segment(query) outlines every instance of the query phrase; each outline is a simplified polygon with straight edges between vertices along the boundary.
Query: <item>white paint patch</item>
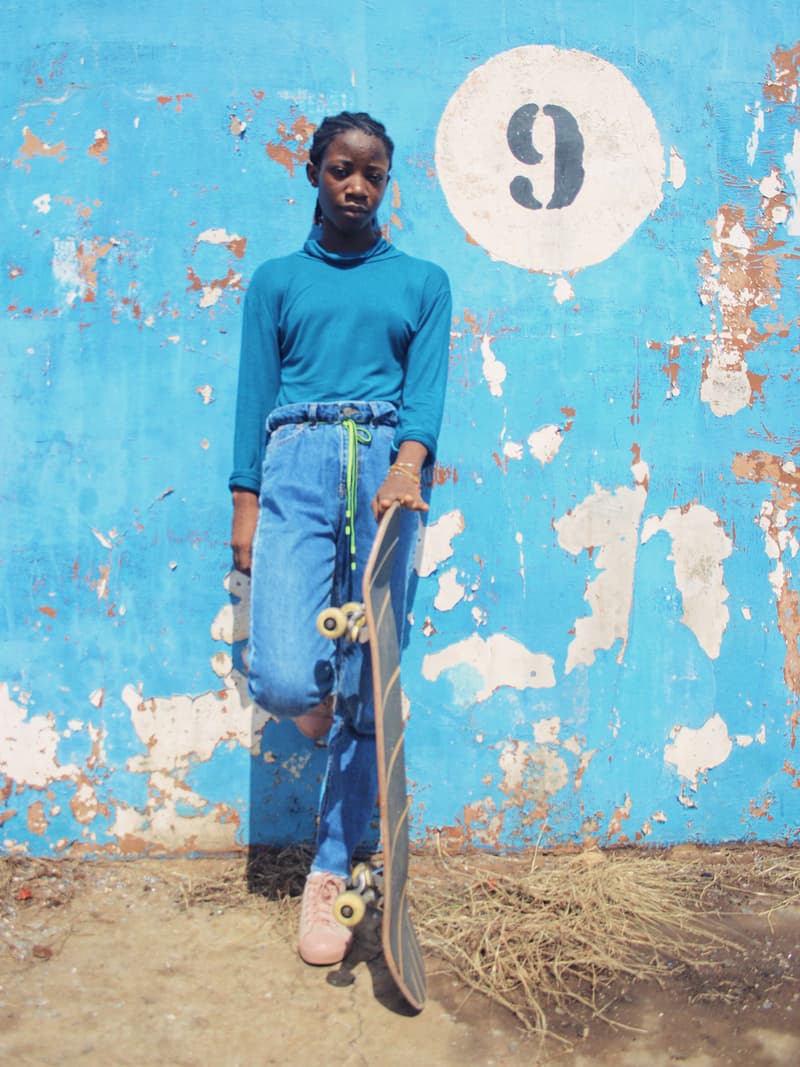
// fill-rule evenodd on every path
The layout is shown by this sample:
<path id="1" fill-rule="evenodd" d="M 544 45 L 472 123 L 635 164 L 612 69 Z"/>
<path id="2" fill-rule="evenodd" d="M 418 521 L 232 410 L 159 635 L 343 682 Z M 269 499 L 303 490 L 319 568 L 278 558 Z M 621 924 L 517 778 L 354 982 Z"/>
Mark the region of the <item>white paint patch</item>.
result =
<path id="1" fill-rule="evenodd" d="M 557 303 L 563 304 L 573 299 L 575 295 L 573 287 L 566 277 L 562 276 L 557 279 L 553 285 L 553 296 Z"/>
<path id="2" fill-rule="evenodd" d="M 250 578 L 238 571 L 232 571 L 225 577 L 224 586 L 237 602 L 224 605 L 211 624 L 211 637 L 217 641 L 222 641 L 230 645 L 246 639 L 249 635 L 250 607 Z"/>
<path id="3" fill-rule="evenodd" d="M 197 846 L 208 852 L 227 852 L 236 847 L 236 834 L 239 822 L 236 812 L 222 803 L 209 807 L 209 802 L 197 794 L 182 782 L 165 773 L 150 775 L 149 799 L 144 812 L 118 801 L 115 806 L 115 818 L 109 832 L 113 839 L 124 845 L 126 838 L 150 844 L 171 852 L 185 851 Z M 187 814 L 183 808 L 195 809 L 192 814 Z"/>
<path id="4" fill-rule="evenodd" d="M 242 274 L 233 274 L 230 278 L 225 280 L 225 283 L 202 284 L 202 295 L 199 301 L 198 306 L 205 309 L 215 306 L 222 296 L 228 286 L 237 287 L 240 283 L 242 278 Z"/>
<path id="5" fill-rule="evenodd" d="M 575 620 L 574 637 L 568 649 L 565 670 L 568 674 L 578 665 L 593 665 L 597 650 L 609 650 L 617 640 L 622 643 L 617 659 L 621 663 L 627 643 L 640 522 L 647 496 L 647 464 L 641 463 L 640 469 L 634 473 L 638 483 L 634 488 L 621 487 L 613 492 L 597 487 L 594 493 L 555 523 L 559 545 L 575 556 L 586 550 L 593 551 L 594 565 L 600 576 L 587 583 L 584 598 L 591 607 L 591 615 Z"/>
<path id="6" fill-rule="evenodd" d="M 77 249 L 77 242 L 72 238 L 55 238 L 52 263 L 53 276 L 64 292 L 65 303 L 71 305 L 84 297 L 86 290 L 86 284 L 80 273 Z"/>
<path id="7" fill-rule="evenodd" d="M 793 141 L 792 151 L 785 156 L 784 161 L 786 174 L 792 181 L 794 188 L 794 193 L 788 198 L 791 209 L 791 215 L 786 223 L 787 232 L 794 237 L 800 237 L 800 131 L 795 131 Z"/>
<path id="8" fill-rule="evenodd" d="M 544 45 L 528 45 L 500 53 L 472 71 L 447 104 L 436 135 L 436 170 L 451 211 L 470 238 L 486 249 L 491 257 L 527 270 L 558 273 L 582 268 L 609 258 L 661 202 L 665 168 L 664 152 L 653 115 L 631 82 L 617 68 L 594 54 Z M 517 124 L 509 137 L 512 116 Z"/>
<path id="9" fill-rule="evenodd" d="M 673 145 L 670 149 L 669 160 L 669 181 L 676 190 L 682 188 L 686 181 L 687 173 L 685 163 Z"/>
<path id="10" fill-rule="evenodd" d="M 217 676 L 223 678 L 232 673 L 233 669 L 233 664 L 232 657 L 224 651 L 220 651 L 213 656 L 210 661 L 211 668 Z"/>
<path id="11" fill-rule="evenodd" d="M 41 195 L 33 200 L 33 204 L 39 213 L 48 214 L 51 210 L 51 194 L 47 193 Z"/>
<path id="12" fill-rule="evenodd" d="M 455 566 L 440 576 L 438 592 L 434 600 L 434 607 L 440 611 L 449 611 L 465 597 L 465 586 L 457 581 L 458 570 Z"/>
<path id="13" fill-rule="evenodd" d="M 122 692 L 122 701 L 128 708 L 134 730 L 146 749 L 146 754 L 132 757 L 127 763 L 127 769 L 133 773 L 184 770 L 192 763 L 209 761 L 219 744 L 232 741 L 258 755 L 263 727 L 272 716 L 253 703 L 248 694 L 246 680 L 240 672 L 234 671 L 226 678 L 224 691 L 211 691 L 194 697 L 182 694 L 166 697 L 143 698 L 134 686 L 128 684 Z"/>
<path id="14" fill-rule="evenodd" d="M 204 405 L 209 405 L 214 402 L 213 387 L 208 384 L 203 385 L 195 388 L 195 393 L 201 396 L 203 401 Z"/>
<path id="15" fill-rule="evenodd" d="M 562 757 L 549 747 L 540 748 L 525 741 L 513 740 L 503 745 L 498 762 L 503 775 L 498 787 L 503 793 L 513 796 L 526 805 L 543 805 L 567 784 L 569 777 L 568 769 Z"/>
<path id="16" fill-rule="evenodd" d="M 417 543 L 415 563 L 415 570 L 420 577 L 427 577 L 435 571 L 440 563 L 452 557 L 454 553 L 452 540 L 464 531 L 465 524 L 462 512 L 457 509 L 443 515 L 435 522 L 420 528 L 421 532 Z"/>
<path id="17" fill-rule="evenodd" d="M 523 446 L 516 442 L 509 441 L 503 444 L 503 454 L 506 459 L 518 461 L 522 459 L 523 455 Z"/>
<path id="18" fill-rule="evenodd" d="M 434 681 L 444 673 L 466 666 L 476 673 L 480 680 L 472 699 L 478 703 L 487 700 L 499 688 L 504 686 L 520 690 L 531 688 L 547 688 L 555 686 L 552 657 L 542 653 L 532 653 L 524 645 L 503 634 L 495 634 L 485 639 L 475 634 L 437 653 L 426 655 L 423 660 L 422 673 L 426 679 Z"/>
<path id="19" fill-rule="evenodd" d="M 720 655 L 722 639 L 730 617 L 729 610 L 725 603 L 729 595 L 724 583 L 723 560 L 731 556 L 732 544 L 717 514 L 704 506 L 693 504 L 685 508 L 670 508 L 663 517 L 651 516 L 644 524 L 641 540 L 645 543 L 658 532 L 666 531 L 672 539 L 672 553 L 668 558 L 673 561 L 676 584 L 682 596 L 683 613 L 681 621 L 694 633 L 701 647 L 712 660 Z"/>
<path id="20" fill-rule="evenodd" d="M 214 245 L 227 245 L 234 242 L 238 242 L 242 240 L 241 236 L 235 233 L 229 234 L 224 228 L 211 228 L 203 231 L 196 239 L 196 243 L 208 243 Z"/>
<path id="21" fill-rule="evenodd" d="M 764 130 L 765 123 L 764 118 L 764 113 L 760 102 L 758 100 L 752 109 L 748 108 L 747 110 L 754 115 L 753 128 L 752 132 L 747 142 L 747 157 L 750 167 L 754 164 L 759 145 L 760 135 Z"/>
<path id="22" fill-rule="evenodd" d="M 7 683 L 0 683 L 0 774 L 7 777 L 18 786 L 26 786 L 42 789 L 56 781 L 78 777 L 78 769 L 73 763 L 62 766 L 58 763 L 57 754 L 60 739 L 53 715 L 35 715 L 28 718 L 26 706 L 12 700 Z"/>
<path id="23" fill-rule="evenodd" d="M 551 717 L 539 721 L 533 724 L 534 741 L 538 744 L 558 744 L 559 735 L 561 726 L 561 721 L 559 717 Z"/>
<path id="24" fill-rule="evenodd" d="M 527 439 L 527 443 L 532 456 L 540 462 L 542 466 L 552 461 L 559 451 L 563 442 L 563 430 L 557 425 L 547 425 L 532 432 Z"/>
<path id="25" fill-rule="evenodd" d="M 506 365 L 495 357 L 491 347 L 492 338 L 488 335 L 483 335 L 481 342 L 482 368 L 484 377 L 492 396 L 499 397 L 503 395 L 502 385 L 507 375 Z"/>
<path id="26" fill-rule="evenodd" d="M 671 743 L 666 746 L 664 754 L 665 762 L 675 766 L 680 776 L 691 782 L 695 788 L 700 775 L 724 763 L 730 755 L 733 748 L 733 743 L 729 735 L 726 723 L 717 712 L 700 729 L 694 729 L 684 726 L 676 726 L 671 733 Z"/>

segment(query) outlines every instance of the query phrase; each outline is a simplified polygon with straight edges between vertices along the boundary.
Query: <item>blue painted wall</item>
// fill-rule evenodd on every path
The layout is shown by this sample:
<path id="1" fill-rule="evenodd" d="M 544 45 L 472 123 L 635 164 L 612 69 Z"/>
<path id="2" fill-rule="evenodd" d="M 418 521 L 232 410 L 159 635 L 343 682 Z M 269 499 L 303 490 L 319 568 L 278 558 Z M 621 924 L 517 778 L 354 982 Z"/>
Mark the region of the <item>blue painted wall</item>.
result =
<path id="1" fill-rule="evenodd" d="M 385 121 L 399 148 L 382 218 L 391 241 L 448 269 L 455 295 L 450 391 L 403 675 L 410 715 L 409 752 L 417 838 L 495 847 L 584 842 L 793 839 L 800 829 L 800 700 L 797 427 L 800 46 L 794 4 L 727 0 L 712 9 L 698 0 L 560 4 L 354 3 L 343 14 L 316 0 L 281 7 L 245 0 L 228 10 L 178 1 L 121 12 L 104 3 L 33 1 L 2 13 L 2 442 L 0 709 L 0 842 L 31 853 L 197 851 L 310 837 L 325 752 L 255 710 L 243 696 L 247 585 L 229 571 L 229 470 L 241 300 L 257 264 L 302 242 L 313 210 L 302 162 L 313 125 L 340 108 L 367 109 Z M 513 113 L 531 103 L 540 109 L 514 144 L 507 137 Z M 522 206 L 510 192 L 513 178 L 527 179 L 543 207 Z M 572 180 L 570 204 L 546 207 L 551 191 Z"/>

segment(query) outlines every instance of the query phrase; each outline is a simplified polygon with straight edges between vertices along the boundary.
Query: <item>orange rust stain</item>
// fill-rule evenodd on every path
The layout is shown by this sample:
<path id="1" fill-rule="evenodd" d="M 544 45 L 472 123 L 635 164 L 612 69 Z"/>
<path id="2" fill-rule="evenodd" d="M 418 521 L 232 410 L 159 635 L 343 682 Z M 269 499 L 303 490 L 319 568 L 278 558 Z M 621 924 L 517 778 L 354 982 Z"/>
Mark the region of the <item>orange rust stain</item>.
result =
<path id="1" fill-rule="evenodd" d="M 187 291 L 203 291 L 204 289 L 219 290 L 231 289 L 232 290 L 244 290 L 241 281 L 241 275 L 230 268 L 224 278 L 216 279 L 206 283 L 198 276 L 190 265 L 187 269 L 187 277 L 190 283 L 187 287 Z"/>
<path id="2" fill-rule="evenodd" d="M 454 485 L 458 483 L 458 475 L 457 468 L 453 465 L 444 466 L 436 462 L 426 475 L 426 483 L 433 486 L 442 485 L 452 479 Z"/>
<path id="3" fill-rule="evenodd" d="M 780 457 L 760 450 L 735 455 L 731 470 L 737 478 L 755 483 L 765 483 L 772 486 L 771 501 L 774 506 L 769 523 L 764 531 L 778 547 L 780 543 L 780 535 L 785 526 L 786 515 L 800 500 L 800 471 L 795 471 L 793 462 L 788 463 Z M 777 624 L 786 646 L 786 655 L 784 663 L 784 679 L 787 686 L 796 697 L 800 695 L 800 594 L 788 584 L 792 573 L 786 568 L 777 597 Z"/>
<path id="4" fill-rule="evenodd" d="M 83 825 L 87 825 L 101 814 L 109 817 L 110 811 L 107 805 L 99 803 L 94 786 L 88 778 L 81 776 L 76 783 L 78 788 L 68 804 L 76 821 Z"/>
<path id="5" fill-rule="evenodd" d="M 87 151 L 88 156 L 98 159 L 100 163 L 104 164 L 108 162 L 107 154 L 109 145 L 109 138 L 108 131 L 102 129 L 98 129 L 95 135 L 94 141 Z"/>
<path id="6" fill-rule="evenodd" d="M 306 146 L 316 129 L 316 125 L 310 122 L 306 117 L 301 115 L 289 126 L 282 122 L 278 124 L 277 130 L 280 142 L 269 142 L 266 146 L 266 153 L 270 159 L 286 168 L 292 178 L 296 166 L 303 165 L 308 161 L 308 150 Z"/>
<path id="7" fill-rule="evenodd" d="M 637 368 L 635 374 L 631 392 L 631 414 L 630 419 L 631 425 L 637 425 L 640 420 L 639 411 L 641 399 L 640 376 Z"/>
<path id="8" fill-rule="evenodd" d="M 24 273 L 23 268 L 19 266 L 15 265 L 9 265 L 8 270 L 8 277 L 12 280 L 23 275 Z"/>
<path id="9" fill-rule="evenodd" d="M 14 165 L 30 172 L 30 165 L 28 161 L 34 158 L 55 158 L 62 163 L 66 157 L 66 147 L 63 141 L 51 146 L 36 136 L 26 125 L 23 129 L 23 141 L 18 158 L 14 161 Z"/>
<path id="10" fill-rule="evenodd" d="M 246 251 L 247 241 L 247 237 L 236 237 L 226 244 L 227 249 L 236 257 L 240 259 L 244 257 Z"/>
<path id="11" fill-rule="evenodd" d="M 44 812 L 44 806 L 42 801 L 36 801 L 29 806 L 27 814 L 27 827 L 30 833 L 42 836 L 47 832 L 49 825 Z"/>
<path id="12" fill-rule="evenodd" d="M 51 618 L 55 618 L 57 611 L 53 607 L 49 606 L 40 606 L 38 609 L 41 613 Z"/>
<path id="13" fill-rule="evenodd" d="M 793 103 L 796 94 L 800 77 L 800 42 L 789 49 L 777 48 L 772 56 L 772 68 L 764 85 L 764 94 L 766 98 L 778 103 Z"/>
<path id="14" fill-rule="evenodd" d="M 195 94 L 187 93 L 182 94 L 168 95 L 162 95 L 157 97 L 157 101 L 160 106 L 165 106 L 174 101 L 176 105 L 175 108 L 175 112 L 178 113 L 182 112 L 183 101 L 187 99 L 192 99 Z"/>
<path id="15" fill-rule="evenodd" d="M 783 764 L 782 771 L 792 777 L 792 787 L 800 789 L 800 769 L 791 764 L 787 759 Z"/>
<path id="16" fill-rule="evenodd" d="M 764 818 L 768 821 L 773 821 L 773 816 L 769 814 L 770 809 L 775 800 L 773 796 L 767 795 L 761 804 L 757 804 L 755 799 L 751 799 L 749 806 L 749 813 L 751 817 L 760 819 Z"/>
<path id="17" fill-rule="evenodd" d="M 79 274 L 86 284 L 86 290 L 83 298 L 84 302 L 91 303 L 96 302 L 97 288 L 97 262 L 108 255 L 115 246 L 113 241 L 104 241 L 94 237 L 90 243 L 81 242 L 76 253 Z"/>
<path id="18" fill-rule="evenodd" d="M 774 239 L 775 221 L 762 214 L 761 225 L 748 227 L 744 207 L 726 203 L 720 207 L 717 218 L 710 223 L 716 248 L 714 256 L 709 250 L 704 250 L 699 259 L 701 278 L 700 299 L 712 309 L 711 349 L 707 349 L 702 376 L 707 379 L 710 365 L 718 359 L 728 372 L 746 369 L 746 354 L 768 340 L 772 332 L 769 328 L 761 329 L 753 316 L 762 308 L 777 309 L 781 288 L 779 255 L 775 254 L 784 244 Z"/>
<path id="19" fill-rule="evenodd" d="M 618 807 L 613 812 L 609 822 L 607 836 L 609 840 L 618 836 L 618 843 L 626 843 L 628 839 L 626 835 L 622 834 L 622 823 L 630 818 L 630 797 L 626 797 L 626 803 Z"/>
<path id="20" fill-rule="evenodd" d="M 470 234 L 465 231 L 465 239 L 467 243 L 480 248 L 479 242 L 472 238 Z"/>
<path id="21" fill-rule="evenodd" d="M 11 809 L 4 812 L 0 813 L 0 826 L 4 825 L 8 821 L 13 818 L 18 814 L 17 810 Z"/>

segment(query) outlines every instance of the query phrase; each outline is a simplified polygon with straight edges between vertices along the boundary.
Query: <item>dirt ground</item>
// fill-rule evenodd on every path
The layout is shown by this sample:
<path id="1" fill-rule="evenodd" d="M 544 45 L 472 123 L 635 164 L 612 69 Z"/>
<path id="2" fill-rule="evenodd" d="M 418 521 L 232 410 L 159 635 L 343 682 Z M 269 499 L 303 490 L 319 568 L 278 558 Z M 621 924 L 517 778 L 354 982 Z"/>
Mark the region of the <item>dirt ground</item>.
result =
<path id="1" fill-rule="evenodd" d="M 253 1067 L 299 1063 L 426 1067 L 432 1065 L 558 1067 L 718 1067 L 794 1067 L 800 1060 L 800 907 L 795 901 L 765 917 L 757 899 L 738 890 L 721 902 L 726 924 L 746 948 L 721 964 L 718 983 L 682 973 L 660 988 L 650 983 L 620 987 L 607 1022 L 554 1016 L 548 1039 L 526 1034 L 514 1017 L 471 989 L 428 954 L 429 1000 L 422 1014 L 412 1017 L 403 1007 L 380 958 L 374 927 L 364 924 L 347 967 L 337 970 L 307 968 L 297 957 L 293 941 L 298 902 L 271 900 L 231 883 L 231 859 L 50 862 L 0 858 L 0 1063 L 22 1067 L 85 1065 L 159 1067 Z"/>

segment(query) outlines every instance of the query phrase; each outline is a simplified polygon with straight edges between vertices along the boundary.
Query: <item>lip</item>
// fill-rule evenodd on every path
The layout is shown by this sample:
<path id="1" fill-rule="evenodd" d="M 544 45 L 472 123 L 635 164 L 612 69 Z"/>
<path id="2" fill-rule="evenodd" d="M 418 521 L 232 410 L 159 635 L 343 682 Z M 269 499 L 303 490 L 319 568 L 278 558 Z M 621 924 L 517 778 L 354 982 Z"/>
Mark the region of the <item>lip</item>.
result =
<path id="1" fill-rule="evenodd" d="M 363 216 L 367 214 L 367 210 L 364 208 L 357 205 L 349 205 L 343 205 L 340 210 L 344 214 L 356 216 Z"/>

